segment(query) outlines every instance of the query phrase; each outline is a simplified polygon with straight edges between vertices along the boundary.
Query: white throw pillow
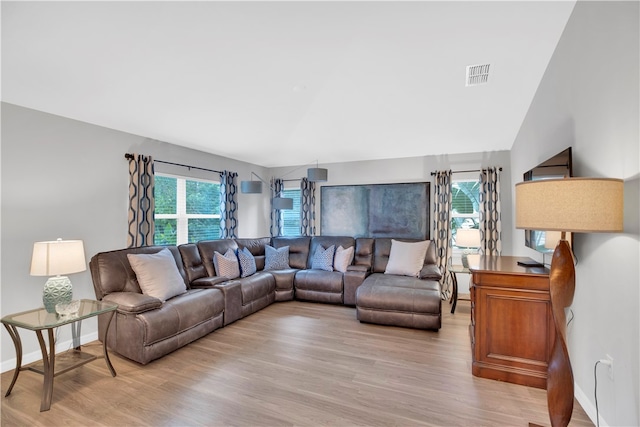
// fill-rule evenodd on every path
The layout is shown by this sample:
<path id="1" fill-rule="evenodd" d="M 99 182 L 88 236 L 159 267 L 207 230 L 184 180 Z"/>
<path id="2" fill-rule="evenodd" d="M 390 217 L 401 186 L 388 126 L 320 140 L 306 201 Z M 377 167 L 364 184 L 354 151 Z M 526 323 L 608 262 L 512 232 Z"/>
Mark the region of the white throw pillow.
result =
<path id="1" fill-rule="evenodd" d="M 345 249 L 341 246 L 339 246 L 336 251 L 333 266 L 335 271 L 338 271 L 343 273 L 347 271 L 348 266 L 352 263 L 354 256 L 354 247 L 352 246 Z"/>
<path id="2" fill-rule="evenodd" d="M 136 275 L 138 282 L 143 294 L 154 297 L 164 302 L 170 298 L 186 292 L 186 286 L 183 278 L 180 274 L 177 267 L 175 259 L 169 250 L 165 248 L 154 254 L 126 254 L 132 268 Z"/>
<path id="3" fill-rule="evenodd" d="M 418 242 L 403 242 L 392 239 L 390 254 L 385 274 L 392 274 L 418 277 L 421 270 L 424 264 L 426 254 L 430 241 L 427 240 Z"/>
<path id="4" fill-rule="evenodd" d="M 234 250 L 233 251 L 230 247 L 224 255 L 223 255 L 216 251 L 214 251 L 213 262 L 214 266 L 217 276 L 224 277 L 230 279 L 234 279 L 240 277 L 240 271 L 239 262 Z"/>

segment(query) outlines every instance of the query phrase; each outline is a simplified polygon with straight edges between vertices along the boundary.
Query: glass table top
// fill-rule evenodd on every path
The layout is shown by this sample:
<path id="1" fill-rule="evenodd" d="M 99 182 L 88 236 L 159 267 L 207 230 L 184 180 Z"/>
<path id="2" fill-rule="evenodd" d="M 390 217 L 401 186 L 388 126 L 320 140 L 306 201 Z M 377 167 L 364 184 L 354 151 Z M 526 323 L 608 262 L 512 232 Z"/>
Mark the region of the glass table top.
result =
<path id="1" fill-rule="evenodd" d="M 31 330 L 39 330 L 53 328 L 102 314 L 111 311 L 116 310 L 117 304 L 108 303 L 99 301 L 82 299 L 77 313 L 69 315 L 63 316 L 56 313 L 48 313 L 44 307 L 19 313 L 8 315 L 4 317 L 0 320 L 3 324 L 8 324 Z"/>
<path id="2" fill-rule="evenodd" d="M 470 273 L 469 269 L 468 268 L 463 266 L 464 265 L 449 265 L 448 267 L 448 271 L 455 273 Z"/>

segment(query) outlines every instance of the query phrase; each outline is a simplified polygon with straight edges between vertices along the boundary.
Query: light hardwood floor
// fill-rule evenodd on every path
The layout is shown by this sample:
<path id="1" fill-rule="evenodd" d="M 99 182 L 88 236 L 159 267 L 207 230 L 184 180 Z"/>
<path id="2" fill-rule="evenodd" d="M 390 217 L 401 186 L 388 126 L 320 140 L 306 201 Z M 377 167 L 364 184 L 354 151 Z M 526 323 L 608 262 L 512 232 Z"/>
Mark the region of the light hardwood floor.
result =
<path id="1" fill-rule="evenodd" d="M 354 309 L 341 306 L 296 302 L 277 303 L 145 366 L 139 365 L 112 354 L 111 358 L 118 375 L 112 379 L 102 359 L 56 377 L 51 411 L 39 413 L 43 377 L 31 372 L 22 372 L 10 397 L 4 397 L 13 371 L 2 374 L 1 426 L 118 426 L 129 425 L 178 426 L 196 425 L 307 426 L 327 425 L 462 426 L 527 426 L 529 422 L 549 426 L 546 408 L 546 392 L 542 390 L 473 377 L 471 373 L 471 356 L 468 333 L 469 302 L 462 301 L 453 316 L 449 312 L 449 305 L 443 302 L 443 325 L 439 333 L 358 323 Z M 576 401 L 571 426 L 593 426 Z M 100 353 L 101 346 L 93 343 L 83 348 Z"/>

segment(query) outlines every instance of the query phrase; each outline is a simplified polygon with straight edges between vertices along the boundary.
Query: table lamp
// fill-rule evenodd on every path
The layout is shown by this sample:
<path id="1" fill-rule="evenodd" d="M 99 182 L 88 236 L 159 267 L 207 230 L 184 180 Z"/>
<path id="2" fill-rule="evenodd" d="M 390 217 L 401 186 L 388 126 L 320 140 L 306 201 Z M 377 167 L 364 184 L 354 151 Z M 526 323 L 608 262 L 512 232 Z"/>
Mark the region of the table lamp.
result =
<path id="1" fill-rule="evenodd" d="M 551 353 L 547 370 L 547 397 L 550 420 L 553 427 L 568 425 L 572 415 L 574 396 L 574 380 L 567 347 L 565 308 L 572 304 L 575 288 L 575 271 L 573 255 L 566 237 L 566 232 L 588 233 L 595 232 L 623 232 L 623 198 L 624 182 L 619 179 L 591 178 L 565 178 L 523 182 L 515 185 L 515 228 L 546 231 L 557 231 L 561 233 L 552 257 L 549 278 L 551 309 L 555 327 L 555 340 Z"/>
<path id="2" fill-rule="evenodd" d="M 473 253 L 470 249 L 475 249 L 479 248 L 481 244 L 480 237 L 480 233 L 479 229 L 469 229 L 459 228 L 456 232 L 456 237 L 455 246 L 460 248 L 464 248 L 461 258 L 462 263 L 463 267 L 468 268 L 468 262 L 467 258 L 468 254 Z"/>
<path id="3" fill-rule="evenodd" d="M 43 296 L 43 303 L 48 313 L 56 313 L 55 305 L 61 303 L 69 303 L 72 299 L 72 285 L 70 279 L 63 275 L 86 271 L 86 266 L 83 241 L 79 240 L 63 240 L 59 238 L 55 241 L 35 242 L 33 248 L 30 275 L 35 276 L 51 276 L 44 285 Z"/>

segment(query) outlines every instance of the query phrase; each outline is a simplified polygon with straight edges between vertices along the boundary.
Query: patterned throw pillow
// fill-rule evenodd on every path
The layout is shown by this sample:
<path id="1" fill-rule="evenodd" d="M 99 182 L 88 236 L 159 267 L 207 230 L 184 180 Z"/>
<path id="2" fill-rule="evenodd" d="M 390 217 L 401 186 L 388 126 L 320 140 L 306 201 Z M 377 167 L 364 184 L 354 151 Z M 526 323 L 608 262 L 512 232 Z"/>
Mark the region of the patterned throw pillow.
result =
<path id="1" fill-rule="evenodd" d="M 312 259 L 312 269 L 316 269 L 328 271 L 333 271 L 333 261 L 335 250 L 335 245 L 332 245 L 325 250 L 321 245 L 317 248 L 314 255 Z"/>
<path id="2" fill-rule="evenodd" d="M 257 270 L 255 259 L 249 249 L 245 247 L 241 250 L 238 250 L 237 255 L 240 267 L 241 277 L 246 277 L 254 274 Z"/>
<path id="3" fill-rule="evenodd" d="M 230 247 L 224 255 L 223 255 L 216 251 L 214 251 L 213 261 L 215 269 L 217 276 L 224 277 L 230 279 L 234 279 L 240 277 L 240 272 L 238 260 L 234 251 Z"/>
<path id="4" fill-rule="evenodd" d="M 265 247 L 265 265 L 264 270 L 281 270 L 290 268 L 288 261 L 289 261 L 289 246 L 285 246 L 277 249 L 271 246 L 267 245 Z"/>
<path id="5" fill-rule="evenodd" d="M 348 267 L 352 263 L 354 256 L 354 247 L 352 246 L 345 249 L 340 245 L 336 250 L 334 260 L 334 270 L 341 272 L 346 272 Z"/>

